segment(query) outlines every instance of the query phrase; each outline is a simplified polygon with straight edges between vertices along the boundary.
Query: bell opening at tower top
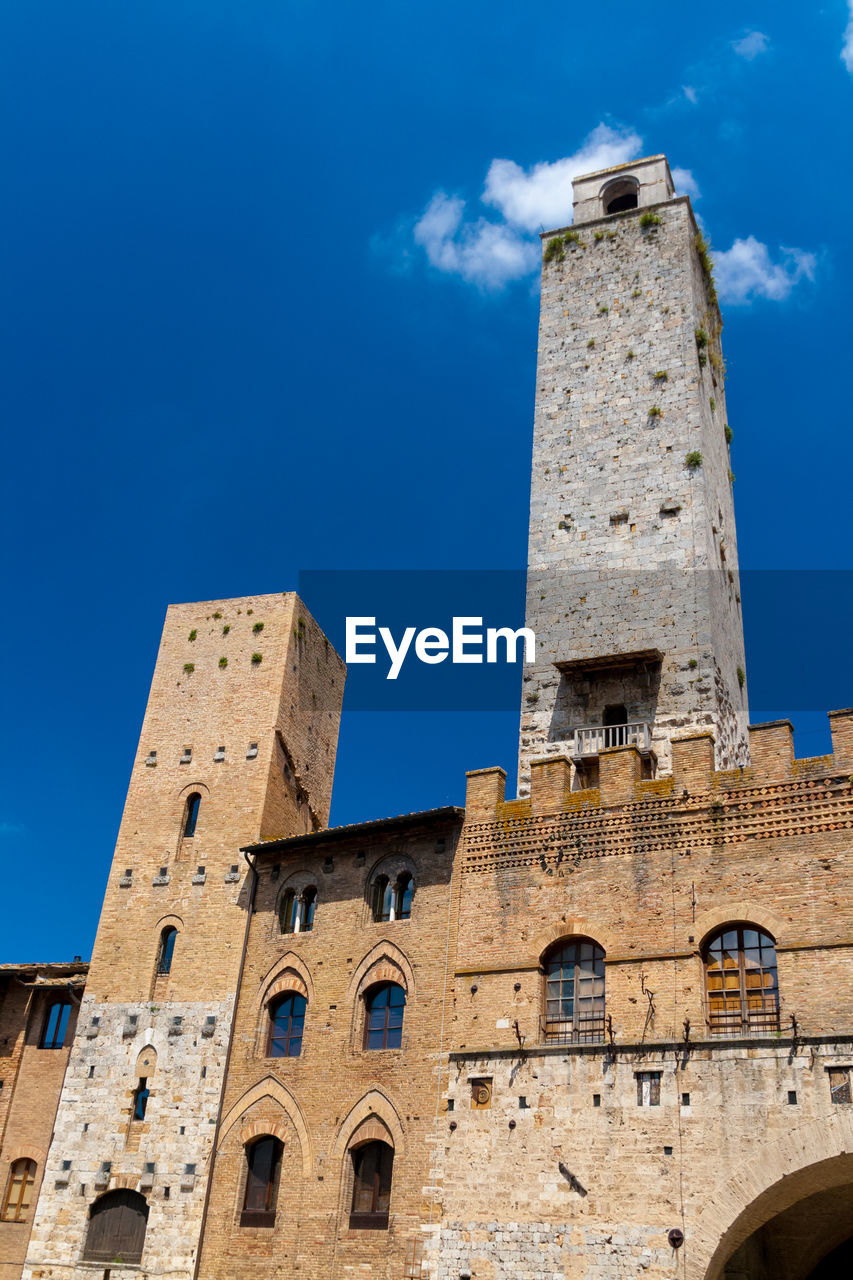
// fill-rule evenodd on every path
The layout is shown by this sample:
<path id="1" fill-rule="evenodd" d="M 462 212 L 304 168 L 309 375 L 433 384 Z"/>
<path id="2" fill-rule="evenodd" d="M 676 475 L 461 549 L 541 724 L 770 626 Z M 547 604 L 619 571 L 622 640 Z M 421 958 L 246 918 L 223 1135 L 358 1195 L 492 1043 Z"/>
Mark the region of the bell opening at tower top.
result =
<path id="1" fill-rule="evenodd" d="M 609 215 L 637 208 L 639 201 L 639 184 L 636 178 L 628 177 L 607 184 L 602 192 L 602 198 L 605 214 Z"/>

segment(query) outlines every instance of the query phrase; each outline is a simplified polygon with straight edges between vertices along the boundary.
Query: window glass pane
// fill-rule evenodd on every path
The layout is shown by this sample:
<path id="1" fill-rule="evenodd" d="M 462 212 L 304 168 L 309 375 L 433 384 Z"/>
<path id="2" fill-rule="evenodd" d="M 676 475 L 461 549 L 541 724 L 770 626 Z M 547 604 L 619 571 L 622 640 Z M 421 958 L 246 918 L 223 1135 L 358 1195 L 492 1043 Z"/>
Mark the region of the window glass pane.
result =
<path id="1" fill-rule="evenodd" d="M 414 888 L 414 884 L 413 879 L 409 876 L 399 878 L 400 892 L 398 912 L 398 918 L 403 919 L 410 919 Z"/>

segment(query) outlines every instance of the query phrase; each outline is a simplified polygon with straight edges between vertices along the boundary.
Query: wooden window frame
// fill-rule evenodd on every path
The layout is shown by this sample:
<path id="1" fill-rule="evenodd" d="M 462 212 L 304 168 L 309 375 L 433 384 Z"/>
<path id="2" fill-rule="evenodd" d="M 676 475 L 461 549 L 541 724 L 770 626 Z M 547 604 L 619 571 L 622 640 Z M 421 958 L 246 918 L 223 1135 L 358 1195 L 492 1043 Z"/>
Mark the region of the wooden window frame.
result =
<path id="1" fill-rule="evenodd" d="M 778 978 L 778 964 L 773 936 L 755 924 L 747 921 L 729 922 L 716 930 L 701 947 L 709 1034 L 716 1036 L 740 1036 L 780 1031 L 780 1002 Z M 729 933 L 737 934 L 737 965 L 727 968 L 722 963 L 723 939 Z M 757 949 L 746 945 L 744 936 L 747 931 L 757 934 L 760 962 L 757 967 L 747 968 L 746 953 Z M 712 967 L 711 961 L 713 949 L 718 943 L 720 948 L 720 963 Z M 737 990 L 725 986 L 725 974 L 737 977 Z M 763 952 L 772 950 L 773 964 L 763 964 Z M 746 974 L 759 974 L 759 984 L 750 986 Z M 719 976 L 722 984 L 718 990 L 711 990 L 711 979 Z M 758 998 L 760 992 L 761 1007 L 751 1006 Z M 772 975 L 772 983 L 765 983 L 765 975 Z"/>
<path id="2" fill-rule="evenodd" d="M 307 998 L 299 991 L 286 991 L 273 998 L 268 1007 L 268 1017 L 269 1023 L 265 1056 L 269 1058 L 279 1058 L 300 1057 L 304 1035 L 304 1022 L 307 1009 Z M 292 1008 L 288 1016 L 287 1030 L 284 1036 L 276 1035 L 276 1020 L 279 1009 L 289 1001 L 301 1000 L 303 1004 L 301 1014 L 294 1015 Z M 302 1028 L 297 1036 L 292 1031 L 294 1017 L 302 1021 Z M 277 1053 L 273 1051 L 277 1041 L 284 1044 L 285 1052 Z M 298 1053 L 289 1053 L 291 1043 L 298 1041 Z"/>
<path id="3" fill-rule="evenodd" d="M 376 1139 L 349 1150 L 352 1161 L 353 1178 L 349 1225 L 352 1230 L 388 1230 L 390 1217 L 390 1201 L 393 1183 L 394 1148 L 388 1143 Z M 357 1210 L 355 1206 L 360 1186 L 366 1185 L 360 1178 L 359 1167 L 371 1152 L 375 1152 L 378 1147 L 383 1150 L 378 1155 L 378 1164 L 372 1175 L 371 1209 Z M 387 1199 L 387 1207 L 380 1210 L 379 1205 L 382 1198 Z M 383 1172 L 386 1176 L 386 1181 L 383 1185 Z"/>
<path id="4" fill-rule="evenodd" d="M 642 1107 L 657 1107 L 661 1105 L 661 1091 L 662 1071 L 649 1070 L 636 1073 L 637 1089 L 637 1106 Z"/>
<path id="5" fill-rule="evenodd" d="M 70 997 L 65 996 L 51 1000 L 47 1008 L 39 1042 L 39 1049 L 50 1050 L 63 1049 L 65 1045 L 71 1018 L 72 1004 Z M 65 1011 L 58 1014 L 56 1028 L 51 1032 L 50 1025 L 54 1009 Z M 61 1028 L 61 1036 L 57 1037 Z"/>
<path id="6" fill-rule="evenodd" d="M 606 984 L 605 951 L 594 939 L 586 936 L 564 938 L 545 954 L 543 968 L 545 977 L 544 990 L 545 1007 L 542 1022 L 543 1040 L 554 1043 L 601 1043 L 605 1036 Z M 561 1016 L 565 1005 L 571 1005 L 569 1016 Z M 582 948 L 591 948 L 591 955 L 585 959 Z M 588 961 L 592 967 L 589 973 L 582 967 Z M 590 985 L 591 994 L 579 993 Z M 562 959 L 570 952 L 574 953 L 573 959 Z M 563 970 L 569 970 L 569 976 L 564 976 Z M 595 990 L 600 983 L 601 991 Z"/>
<path id="7" fill-rule="evenodd" d="M 240 1222 L 241 1227 L 271 1228 L 275 1226 L 277 1202 L 283 1158 L 284 1145 L 281 1140 L 273 1135 L 267 1134 L 257 1138 L 245 1147 L 246 1173 Z M 253 1153 L 257 1152 L 261 1145 L 268 1142 L 273 1145 L 271 1176 L 265 1182 L 264 1209 L 248 1208 L 248 1201 L 252 1191 L 253 1165 Z"/>
<path id="8" fill-rule="evenodd" d="M 364 1005 L 364 1026 L 362 1042 L 363 1051 L 376 1052 L 401 1049 L 407 999 L 405 990 L 401 984 L 389 981 L 375 984 L 366 990 L 363 997 Z M 371 1028 L 370 1023 L 373 1003 L 386 989 L 389 993 L 389 998 L 384 1007 L 384 1016 L 382 1028 Z M 390 993 L 392 989 L 399 990 L 403 995 L 402 1005 L 391 1006 Z M 390 1025 L 391 1008 L 401 1008 L 399 1027 Z M 375 1034 L 382 1031 L 382 1045 L 369 1045 L 370 1034 Z M 389 1035 L 399 1031 L 399 1044 L 388 1044 Z"/>
<path id="9" fill-rule="evenodd" d="M 30 1158 L 22 1157 L 10 1163 L 0 1222 L 26 1222 L 32 1206 L 31 1199 L 27 1199 L 27 1204 L 23 1203 L 27 1196 L 27 1190 L 31 1193 L 35 1186 L 37 1171 L 37 1163 Z M 21 1176 L 16 1198 L 13 1202 L 13 1194 L 15 1190 L 16 1172 L 21 1167 Z"/>
<path id="10" fill-rule="evenodd" d="M 827 1067 L 827 1072 L 831 1102 L 835 1105 L 850 1105 L 853 1101 L 853 1067 L 849 1066 L 840 1065 Z"/>

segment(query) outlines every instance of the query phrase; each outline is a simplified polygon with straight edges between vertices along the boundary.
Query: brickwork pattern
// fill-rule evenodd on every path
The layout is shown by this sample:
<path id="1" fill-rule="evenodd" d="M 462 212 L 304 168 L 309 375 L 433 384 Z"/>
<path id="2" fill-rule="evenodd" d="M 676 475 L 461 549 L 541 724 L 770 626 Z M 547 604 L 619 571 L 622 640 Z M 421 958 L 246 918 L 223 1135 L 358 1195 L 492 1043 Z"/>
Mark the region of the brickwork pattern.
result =
<path id="1" fill-rule="evenodd" d="M 171 606 L 168 611 L 93 953 L 81 1022 L 59 1108 L 44 1192 L 40 1197 L 25 1273 L 26 1277 L 86 1275 L 82 1260 L 89 1206 L 101 1192 L 121 1186 L 142 1191 L 149 1204 L 145 1265 L 189 1278 L 195 1268 L 206 1193 L 206 1182 L 221 1094 L 248 917 L 250 878 L 239 847 L 258 838 L 308 832 L 327 822 L 344 680 L 344 666 L 295 594 Z M 145 1041 L 157 1051 L 157 1067 L 144 1123 L 129 1129 L 137 1056 Z M 169 973 L 157 974 L 159 945 L 164 927 L 178 929 Z M 202 796 L 195 832 L 184 836 L 187 797 Z M 68 1159 L 74 1174 L 63 1183 L 57 1174 Z M 93 1176 L 106 1163 L 111 1170 L 97 1185 Z M 97 1038 L 86 1036 L 94 1018 L 99 1019 Z"/>
<path id="2" fill-rule="evenodd" d="M 397 834 L 365 831 L 354 839 L 325 844 L 322 837 L 258 854 L 260 876 L 239 1002 L 200 1271 L 205 1280 L 230 1277 L 251 1267 L 253 1275 L 299 1274 L 315 1280 L 352 1275 L 398 1280 L 421 1245 L 422 1227 L 437 1215 L 429 1180 L 431 1144 L 439 1096 L 446 971 L 455 944 L 450 913 L 450 880 L 459 820 L 439 815 L 434 819 L 417 819 Z M 353 1144 L 378 1136 L 395 1149 L 388 1229 L 349 1229 Z M 275 1227 L 240 1226 L 248 1141 L 264 1132 L 279 1135 L 285 1145 Z M 365 1050 L 363 993 L 381 981 L 395 981 L 407 991 L 401 1049 Z M 272 996 L 286 989 L 308 994 L 302 1053 L 294 1058 L 267 1058 L 268 1006 Z M 378 923 L 372 918 L 370 886 L 379 874 L 394 878 L 404 868 L 415 876 L 411 918 Z M 277 909 L 289 886 L 307 882 L 319 887 L 313 930 L 306 933 L 281 933 Z"/>

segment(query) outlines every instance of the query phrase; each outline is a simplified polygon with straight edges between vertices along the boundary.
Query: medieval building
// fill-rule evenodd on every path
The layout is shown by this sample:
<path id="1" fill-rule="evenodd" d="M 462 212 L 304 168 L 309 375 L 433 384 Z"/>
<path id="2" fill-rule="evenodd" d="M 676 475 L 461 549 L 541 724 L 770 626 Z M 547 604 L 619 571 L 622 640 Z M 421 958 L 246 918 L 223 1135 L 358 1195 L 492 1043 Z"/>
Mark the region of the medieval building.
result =
<path id="1" fill-rule="evenodd" d="M 448 807 L 332 829 L 327 825 L 345 669 L 298 597 L 290 593 L 169 608 L 91 964 L 10 966 L 0 970 L 0 1280 L 285 1277 L 379 1280 L 819 1280 L 849 1272 L 853 1234 L 853 1014 L 849 877 L 853 815 L 853 710 L 831 712 L 833 754 L 798 761 L 788 721 L 749 726 L 719 314 L 708 257 L 687 197 L 676 196 L 662 155 L 576 179 L 574 225 L 544 237 L 530 526 L 527 623 L 537 634 L 537 659 L 523 679 L 517 798 L 508 798 L 502 768 L 469 773 L 465 809 Z"/>

